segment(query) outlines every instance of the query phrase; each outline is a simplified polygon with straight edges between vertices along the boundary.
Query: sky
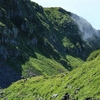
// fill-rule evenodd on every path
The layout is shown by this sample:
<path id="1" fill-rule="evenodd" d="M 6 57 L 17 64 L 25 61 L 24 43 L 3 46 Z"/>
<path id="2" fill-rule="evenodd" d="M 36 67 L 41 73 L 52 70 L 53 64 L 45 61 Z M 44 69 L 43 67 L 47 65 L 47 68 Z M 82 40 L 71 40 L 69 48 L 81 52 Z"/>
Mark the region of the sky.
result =
<path id="1" fill-rule="evenodd" d="M 44 7 L 61 7 L 65 9 L 67 11 L 69 11 L 78 15 L 84 18 L 96 29 L 100 29 L 100 0 L 30 0 L 33 1 Z"/>

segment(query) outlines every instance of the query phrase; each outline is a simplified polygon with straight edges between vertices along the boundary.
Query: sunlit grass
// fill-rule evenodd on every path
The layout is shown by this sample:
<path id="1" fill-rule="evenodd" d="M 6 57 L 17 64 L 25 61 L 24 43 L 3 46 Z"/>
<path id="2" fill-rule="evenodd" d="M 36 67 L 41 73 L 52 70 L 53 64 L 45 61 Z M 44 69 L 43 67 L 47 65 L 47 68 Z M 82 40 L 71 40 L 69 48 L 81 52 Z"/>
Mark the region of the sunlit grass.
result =
<path id="1" fill-rule="evenodd" d="M 4 94 L 4 97 L 9 99 L 12 100 L 35 100 L 41 98 L 44 100 L 50 100 L 50 99 L 53 94 L 58 94 L 58 96 L 53 100 L 61 100 L 65 93 L 68 93 L 70 96 L 70 100 L 73 98 L 76 100 L 84 100 L 89 97 L 93 98 L 93 100 L 99 100 L 100 98 L 100 80 L 100 60 L 97 58 L 100 58 L 99 54 L 95 59 L 91 61 L 87 61 L 80 67 L 79 67 L 68 73 L 58 74 L 60 75 L 46 76 L 42 76 L 34 77 L 30 79 L 29 77 L 27 80 L 28 81 L 21 80 L 17 82 L 12 84 L 9 88 L 3 90 Z M 1 100 L 3 100 L 2 98 Z"/>

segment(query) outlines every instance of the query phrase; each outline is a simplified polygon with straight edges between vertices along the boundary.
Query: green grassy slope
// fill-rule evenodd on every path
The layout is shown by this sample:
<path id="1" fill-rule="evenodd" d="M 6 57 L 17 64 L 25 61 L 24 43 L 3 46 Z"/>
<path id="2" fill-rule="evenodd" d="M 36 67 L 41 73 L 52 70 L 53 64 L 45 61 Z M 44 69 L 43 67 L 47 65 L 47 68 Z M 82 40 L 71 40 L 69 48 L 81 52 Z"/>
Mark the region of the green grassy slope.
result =
<path id="1" fill-rule="evenodd" d="M 80 31 L 77 24 L 73 19 L 72 17 L 72 13 L 65 10 L 59 7 L 44 8 L 39 5 L 36 3 L 29 0 L 3 0 L 0 4 L 0 13 L 1 11 L 0 20 L 0 64 L 1 70 L 0 81 L 0 87 L 3 88 L 8 87 L 11 83 L 21 79 L 21 76 L 28 78 L 29 77 L 44 75 L 45 76 L 51 76 L 71 71 L 76 68 L 81 66 L 84 62 L 88 56 L 93 50 L 93 48 L 96 49 L 100 47 L 100 46 L 95 45 L 98 44 L 98 40 L 94 45 L 94 39 L 91 43 L 82 40 L 81 32 Z M 88 30 L 95 30 L 90 26 Z M 14 72 L 15 73 L 11 73 L 11 68 Z M 85 22 L 86 25 L 87 24 L 89 22 Z M 7 68 L 4 67 L 7 66 Z"/>
<path id="2" fill-rule="evenodd" d="M 41 98 L 44 100 L 50 100 L 51 97 L 55 94 L 59 95 L 57 97 L 53 97 L 52 100 L 61 100 L 65 94 L 66 93 L 70 94 L 69 95 L 69 100 L 85 100 L 87 98 L 91 98 L 93 100 L 100 100 L 100 65 L 100 50 L 93 52 L 88 59 L 93 56 L 94 58 L 94 55 L 98 54 L 95 58 L 95 59 L 88 61 L 88 60 L 79 68 L 74 69 L 72 72 L 68 73 L 61 74 L 56 76 L 48 77 L 44 76 L 46 77 L 41 76 L 29 79 L 28 77 L 27 81 L 21 80 L 15 83 L 14 83 L 8 88 L 2 91 L 5 93 L 2 96 L 2 97 L 7 98 L 15 100 L 34 100 Z"/>
<path id="3" fill-rule="evenodd" d="M 68 70 L 59 63 L 53 59 L 48 58 L 38 53 L 36 53 L 37 58 L 30 57 L 29 60 L 30 61 L 24 62 L 26 63 L 22 65 L 23 71 L 23 76 L 30 77 L 28 76 L 33 76 L 31 75 L 29 75 L 29 73 L 32 74 L 32 72 L 34 76 L 35 73 L 37 75 L 35 76 L 40 75 L 55 75 L 59 73 L 61 73 L 66 71 Z M 27 69 L 28 73 L 25 72 Z M 31 71 L 33 70 L 33 72 Z M 27 75 L 24 75 L 25 74 Z"/>

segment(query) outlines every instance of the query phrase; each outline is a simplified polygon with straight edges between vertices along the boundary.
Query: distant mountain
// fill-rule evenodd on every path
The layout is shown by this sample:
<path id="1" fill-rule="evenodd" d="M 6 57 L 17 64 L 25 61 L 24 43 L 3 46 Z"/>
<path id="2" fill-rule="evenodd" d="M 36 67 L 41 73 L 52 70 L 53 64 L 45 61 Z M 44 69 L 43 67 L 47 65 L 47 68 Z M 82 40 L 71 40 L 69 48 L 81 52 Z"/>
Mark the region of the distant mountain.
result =
<path id="1" fill-rule="evenodd" d="M 30 77 L 43 75 L 46 76 L 56 75 L 67 71 L 68 72 L 81 65 L 82 65 L 90 53 L 95 50 L 100 48 L 100 44 L 98 42 L 100 39 L 100 35 L 99 31 L 95 30 L 89 23 L 82 18 L 78 16 L 59 7 L 51 8 L 44 8 L 39 5 L 36 3 L 29 0 L 0 0 L 0 74 L 1 72 L 0 79 L 0 88 L 4 88 L 10 85 L 12 83 L 22 78 L 20 77 L 26 77 L 26 78 Z"/>

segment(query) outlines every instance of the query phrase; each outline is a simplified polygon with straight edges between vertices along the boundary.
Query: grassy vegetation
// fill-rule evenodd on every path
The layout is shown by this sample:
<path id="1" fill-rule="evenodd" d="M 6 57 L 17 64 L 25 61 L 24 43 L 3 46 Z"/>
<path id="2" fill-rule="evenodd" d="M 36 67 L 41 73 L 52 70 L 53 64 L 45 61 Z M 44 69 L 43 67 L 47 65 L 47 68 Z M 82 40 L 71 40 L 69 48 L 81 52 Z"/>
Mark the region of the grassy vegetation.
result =
<path id="1" fill-rule="evenodd" d="M 59 7 L 57 8 L 56 6 L 55 8 L 52 7 L 52 8 L 45 8 L 44 11 L 49 15 L 51 15 L 49 17 L 52 23 L 59 26 L 62 25 L 66 21 L 67 23 L 70 23 L 73 20 L 71 18 L 70 15 L 66 14 L 66 11 Z M 62 13 L 63 13 L 63 16 L 62 16 Z M 64 13 L 63 12 L 64 12 Z"/>
<path id="2" fill-rule="evenodd" d="M 5 25 L 5 23 L 4 25 L 1 21 L 0 24 L 0 26 L 4 27 Z"/>
<path id="3" fill-rule="evenodd" d="M 97 51 L 92 52 L 88 58 L 87 57 L 87 61 L 93 60 L 100 54 L 100 50 L 95 50 Z"/>
<path id="4" fill-rule="evenodd" d="M 63 44 L 64 47 L 68 47 L 73 48 L 74 46 L 73 42 L 72 44 L 71 42 L 68 38 L 64 37 L 62 41 L 63 43 Z"/>
<path id="5" fill-rule="evenodd" d="M 69 100 L 84 100 L 87 98 L 93 98 L 93 100 L 100 100 L 100 86 L 99 88 L 100 80 L 99 82 L 100 76 L 100 50 L 94 52 L 87 58 L 89 54 L 92 50 L 92 46 L 95 47 L 95 45 L 91 45 L 83 41 L 79 33 L 79 30 L 77 26 L 71 16 L 71 13 L 66 11 L 63 9 L 58 7 L 52 8 L 43 8 L 37 4 L 33 2 L 29 2 L 20 0 L 16 2 L 12 0 L 11 4 L 13 5 L 13 1 L 16 6 L 14 8 L 8 5 L 9 0 L 2 3 L 1 7 L 5 17 L 0 18 L 0 24 L 1 28 L 2 28 L 1 35 L 1 48 L 0 57 L 1 55 L 0 61 L 1 61 L 15 70 L 21 76 L 19 77 L 23 76 L 27 79 L 22 79 L 12 84 L 12 85 L 0 92 L 0 100 L 41 100 L 49 100 L 55 94 L 57 94 L 57 97 L 53 97 L 52 100 L 61 100 L 65 93 L 69 93 Z M 82 59 L 86 60 L 87 59 L 85 63 Z M 6 29 L 1 27 L 5 27 L 6 25 Z M 7 73 L 8 76 L 11 73 Z M 8 81 L 11 78 L 9 77 Z M 3 79 L 1 78 L 0 82 Z M 7 84 L 6 82 L 5 80 L 5 84 Z M 1 75 L 2 78 L 2 72 Z M 14 9 L 14 14 L 13 12 Z"/>
<path id="6" fill-rule="evenodd" d="M 66 55 L 66 59 L 67 59 L 69 64 L 72 68 L 73 69 L 78 68 L 76 67 L 81 67 L 82 65 L 83 63 L 84 65 L 84 61 L 82 59 L 75 57 L 74 57 L 70 55 Z"/>
<path id="7" fill-rule="evenodd" d="M 36 58 L 30 57 L 29 60 L 30 61 L 28 61 L 23 65 L 22 66 L 23 70 L 23 74 L 24 76 L 28 76 L 27 77 L 29 76 L 25 75 L 24 74 L 30 74 L 28 73 L 26 73 L 25 70 L 29 71 L 30 72 L 33 70 L 33 73 L 37 75 L 50 75 L 48 76 L 53 75 L 55 75 L 59 73 L 61 73 L 66 71 L 68 70 L 61 65 L 61 64 L 56 61 L 57 60 L 51 59 L 46 57 L 41 54 L 37 53 L 34 54 L 36 54 Z"/>
<path id="8" fill-rule="evenodd" d="M 4 94 L 4 98 L 7 98 L 11 100 L 13 99 L 14 100 L 34 100 L 38 99 L 42 97 L 43 100 L 50 100 L 50 99 L 54 94 L 58 94 L 58 96 L 51 99 L 54 100 L 61 100 L 65 93 L 68 93 L 70 97 L 70 99 L 69 100 L 75 99 L 76 100 L 85 100 L 87 98 L 92 98 L 94 100 L 100 100 L 100 85 L 99 87 L 100 81 L 100 59 L 100 51 L 99 54 L 94 60 L 88 61 L 87 61 L 79 68 L 74 69 L 73 71 L 69 73 L 65 73 L 54 76 L 48 76 L 50 77 L 44 76 L 46 77 L 42 76 L 34 77 L 30 79 L 29 78 L 25 81 L 23 80 L 17 81 L 19 82 L 14 83 L 8 88 L 3 90 Z M 1 100 L 3 100 L 2 98 Z"/>

